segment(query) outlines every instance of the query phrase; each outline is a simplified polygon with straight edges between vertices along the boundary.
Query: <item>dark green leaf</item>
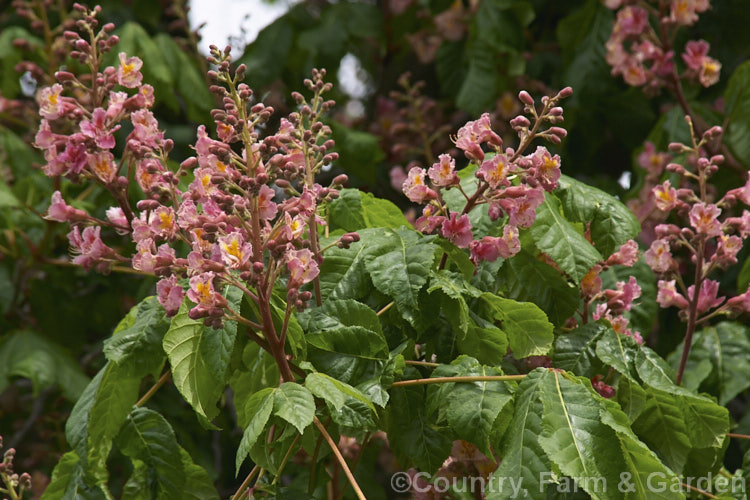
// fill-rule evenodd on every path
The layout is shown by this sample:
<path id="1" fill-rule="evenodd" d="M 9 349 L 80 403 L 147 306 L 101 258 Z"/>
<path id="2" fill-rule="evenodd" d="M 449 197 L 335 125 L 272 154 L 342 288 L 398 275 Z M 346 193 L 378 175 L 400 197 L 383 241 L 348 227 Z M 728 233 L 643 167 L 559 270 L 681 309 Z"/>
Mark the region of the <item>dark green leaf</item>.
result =
<path id="1" fill-rule="evenodd" d="M 551 257 L 554 262 L 578 284 L 591 267 L 602 259 L 601 255 L 567 219 L 562 215 L 560 202 L 553 194 L 547 193 L 544 202 L 538 207 L 536 220 L 529 231 L 538 249 Z"/>
<path id="2" fill-rule="evenodd" d="M 724 139 L 735 157 L 744 165 L 750 165 L 750 62 L 745 62 L 737 67 L 730 78 L 724 95 L 726 114 L 729 121 L 724 134 Z"/>
<path id="3" fill-rule="evenodd" d="M 595 349 L 598 341 L 611 327 L 603 322 L 596 322 L 582 325 L 568 333 L 559 334 L 555 340 L 553 360 L 555 367 L 572 372 L 580 376 L 592 377 L 601 371 L 602 365 L 597 358 Z"/>
<path id="4" fill-rule="evenodd" d="M 347 174 L 368 184 L 375 183 L 378 167 L 385 159 L 385 155 L 379 143 L 378 137 L 370 133 L 353 129 L 339 122 L 332 122 L 332 137 L 336 144 L 339 157 L 335 165 L 344 170 Z M 404 217 L 396 206 L 385 200 L 379 200 L 369 195 L 374 200 L 382 201 L 388 204 L 379 204 L 369 208 L 378 210 L 384 215 L 398 219 L 398 216 Z M 339 226 L 351 231 L 365 227 L 396 227 L 407 222 L 405 220 L 400 224 L 393 226 L 388 226 L 385 221 L 379 226 L 361 224 L 351 229 L 347 229 L 343 226 Z M 376 224 L 375 212 L 371 212 L 370 216 L 364 219 Z M 353 191 L 358 192 L 358 190 L 347 189 L 341 191 Z"/>
<path id="5" fill-rule="evenodd" d="M 309 390 L 298 384 L 291 382 L 284 382 L 274 393 L 274 414 L 285 420 L 294 426 L 301 434 L 308 425 L 312 424 L 315 413 L 315 405 L 313 397 Z"/>
<path id="6" fill-rule="evenodd" d="M 501 321 L 500 328 L 507 334 L 510 347 L 517 359 L 523 358 L 534 355 L 546 355 L 551 347 L 554 338 L 553 333 L 553 327 L 542 310 L 533 303 L 523 302 L 503 298 L 492 294 L 485 293 L 481 295 L 481 300 L 490 306 L 496 320 Z"/>
<path id="7" fill-rule="evenodd" d="M 319 332 L 350 326 L 360 326 L 366 329 L 380 334 L 382 331 L 379 318 L 373 310 L 364 304 L 350 299 L 342 300 L 328 300 L 320 307 L 308 309 L 299 315 L 299 321 L 302 328 L 308 333 Z"/>
<path id="8" fill-rule="evenodd" d="M 339 198 L 329 204 L 329 219 L 332 229 L 342 229 L 350 232 L 368 228 L 386 227 L 395 229 L 409 224 L 400 209 L 394 204 L 388 200 L 377 198 L 370 193 L 366 193 L 355 189 L 341 189 Z"/>
<path id="9" fill-rule="evenodd" d="M 244 460 L 261 435 L 270 417 L 274 407 L 274 402 L 276 389 L 272 388 L 266 388 L 260 390 L 249 397 L 244 404 L 244 414 L 251 416 L 245 430 L 236 455 L 236 471 L 238 472 L 241 465 Z"/>

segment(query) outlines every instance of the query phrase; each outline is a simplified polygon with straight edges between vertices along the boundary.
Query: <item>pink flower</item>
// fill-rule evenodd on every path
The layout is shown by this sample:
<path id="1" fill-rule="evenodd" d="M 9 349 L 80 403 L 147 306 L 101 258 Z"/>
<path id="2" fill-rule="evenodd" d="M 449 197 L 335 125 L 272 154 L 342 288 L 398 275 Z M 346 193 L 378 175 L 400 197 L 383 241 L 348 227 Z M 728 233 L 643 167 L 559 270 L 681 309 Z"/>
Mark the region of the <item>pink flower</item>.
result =
<path id="1" fill-rule="evenodd" d="M 165 309 L 167 317 L 171 317 L 175 315 L 183 301 L 185 294 L 181 286 L 179 286 L 176 275 L 173 275 L 168 278 L 164 278 L 159 281 L 156 286 L 158 300 Z"/>
<path id="2" fill-rule="evenodd" d="M 95 264 L 105 264 L 101 262 L 104 259 L 113 257 L 116 252 L 103 243 L 100 236 L 101 227 L 97 226 L 90 226 L 85 228 L 81 234 L 77 225 L 75 226 L 68 234 L 68 239 L 73 253 L 78 254 L 73 260 L 74 264 L 83 266 L 87 271 Z"/>
<path id="3" fill-rule="evenodd" d="M 620 29 L 624 34 L 636 36 L 642 34 L 648 25 L 648 14 L 643 8 L 632 6 L 628 6 L 618 11 L 616 23 L 617 25 L 615 29 Z"/>
<path id="4" fill-rule="evenodd" d="M 129 233 L 129 224 L 127 219 L 122 208 L 118 206 L 119 207 L 111 207 L 107 209 L 105 213 L 107 220 L 111 223 L 116 226 L 115 229 L 118 234 L 124 235 Z"/>
<path id="5" fill-rule="evenodd" d="M 437 194 L 431 189 L 425 185 L 425 170 L 422 168 L 417 168 L 415 167 L 410 170 L 407 178 L 403 185 L 403 192 L 410 200 L 416 203 L 422 203 L 436 198 Z"/>
<path id="6" fill-rule="evenodd" d="M 719 283 L 713 280 L 707 279 L 703 281 L 698 298 L 697 310 L 699 314 L 703 313 L 711 309 L 720 305 L 724 301 L 724 297 L 717 297 L 719 287 Z M 688 300 L 691 301 L 693 300 L 695 286 L 691 285 L 687 291 Z"/>
<path id="7" fill-rule="evenodd" d="M 702 86 L 707 88 L 715 84 L 719 81 L 721 68 L 722 66 L 720 62 L 710 57 L 704 57 L 701 63 L 701 66 L 698 72 L 698 79 Z"/>
<path id="8" fill-rule="evenodd" d="M 390 183 L 394 190 L 401 190 L 407 178 L 407 175 L 402 166 L 394 166 L 389 172 Z"/>
<path id="9" fill-rule="evenodd" d="M 217 135 L 221 141 L 228 143 L 233 139 L 236 133 L 234 127 L 222 121 L 216 121 Z"/>
<path id="10" fill-rule="evenodd" d="M 481 147 L 481 140 L 478 131 L 481 132 L 482 126 L 477 126 L 477 122 L 473 121 L 469 121 L 462 127 L 458 130 L 455 143 L 457 148 L 463 150 L 466 157 L 472 160 L 482 161 L 484 158 L 484 153 Z M 487 122 L 489 121 L 489 117 L 487 115 Z"/>
<path id="11" fill-rule="evenodd" d="M 718 247 L 716 252 L 713 257 L 721 268 L 725 269 L 728 267 L 737 263 L 737 253 L 741 250 L 743 243 L 742 238 L 734 235 L 730 236 L 722 234 L 718 237 Z"/>
<path id="12" fill-rule="evenodd" d="M 49 123 L 46 119 L 42 119 L 40 123 L 39 128 L 35 137 L 34 145 L 41 149 L 46 149 L 55 146 L 58 141 L 66 139 L 65 137 L 52 133 Z"/>
<path id="13" fill-rule="evenodd" d="M 557 182 L 561 176 L 560 165 L 560 159 L 559 155 L 552 156 L 545 147 L 538 146 L 531 159 L 534 166 L 533 174 L 545 190 L 550 192 L 557 188 Z"/>
<path id="14" fill-rule="evenodd" d="M 686 309 L 689 305 L 688 301 L 676 290 L 675 285 L 676 281 L 672 280 L 668 281 L 664 280 L 658 280 L 658 286 L 657 301 L 662 308 L 666 308 L 671 306 L 675 306 L 681 309 Z"/>
<path id="15" fill-rule="evenodd" d="M 715 204 L 706 204 L 701 202 L 694 205 L 690 211 L 689 216 L 690 225 L 699 233 L 709 237 L 718 236 L 721 232 L 721 225 L 717 218 L 721 214 L 721 210 Z"/>
<path id="16" fill-rule="evenodd" d="M 252 255 L 252 247 L 250 243 L 246 242 L 241 233 L 237 232 L 233 232 L 218 239 L 218 241 L 221 252 L 222 259 L 227 266 L 233 269 L 238 269 L 244 267 Z"/>
<path id="17" fill-rule="evenodd" d="M 636 58 L 630 56 L 623 66 L 622 74 L 624 79 L 627 84 L 636 87 L 644 85 L 648 80 L 648 75 L 645 68 L 643 66 Z"/>
<path id="18" fill-rule="evenodd" d="M 472 123 L 473 132 L 479 143 L 487 142 L 489 144 L 496 147 L 502 147 L 502 140 L 496 133 L 492 131 L 489 113 L 484 113 L 478 120 L 468 123 Z"/>
<path id="19" fill-rule="evenodd" d="M 38 92 L 37 97 L 37 101 L 40 107 L 39 112 L 41 116 L 47 119 L 52 120 L 62 116 L 66 109 L 63 99 L 61 96 L 63 89 L 62 85 L 56 83 L 49 87 L 45 87 Z"/>
<path id="20" fill-rule="evenodd" d="M 134 128 L 132 134 L 133 138 L 139 142 L 153 149 L 161 146 L 163 139 L 163 134 L 158 128 L 158 123 L 152 112 L 146 109 L 139 109 L 131 114 L 131 121 Z"/>
<path id="21" fill-rule="evenodd" d="M 614 253 L 607 259 L 606 264 L 609 266 L 617 265 L 632 266 L 637 262 L 639 254 L 638 245 L 634 240 L 629 240 L 624 244 L 622 245 L 618 251 Z"/>
<path id="22" fill-rule="evenodd" d="M 502 237 L 497 240 L 499 256 L 503 258 L 509 258 L 517 254 L 521 248 L 518 229 L 510 223 L 505 225 Z"/>
<path id="23" fill-rule="evenodd" d="M 275 194 L 274 190 L 266 185 L 262 185 L 257 195 L 259 212 L 262 219 L 266 220 L 270 220 L 274 218 L 277 212 L 277 205 L 273 201 Z"/>
<path id="24" fill-rule="evenodd" d="M 450 219 L 445 220 L 442 225 L 441 234 L 444 237 L 460 248 L 467 248 L 473 239 L 473 235 L 471 229 L 471 224 L 467 213 L 457 217 L 457 212 L 451 212 Z"/>
<path id="25" fill-rule="evenodd" d="M 161 206 L 152 212 L 149 223 L 152 234 L 159 237 L 167 239 L 171 238 L 175 235 L 177 228 L 174 211 L 171 207 Z"/>
<path id="26" fill-rule="evenodd" d="M 605 290 L 604 295 L 608 300 L 607 304 L 607 308 L 615 314 L 620 314 L 624 311 L 630 311 L 633 301 L 641 296 L 641 290 L 635 277 L 631 276 L 627 282 L 618 282 L 616 285 L 616 290 Z"/>
<path id="27" fill-rule="evenodd" d="M 494 262 L 499 256 L 499 247 L 498 242 L 501 238 L 486 236 L 479 240 L 475 240 L 471 241 L 469 246 L 470 252 L 470 258 L 475 265 L 477 265 L 483 261 Z"/>
<path id="28" fill-rule="evenodd" d="M 135 88 L 141 84 L 142 76 L 140 70 L 143 64 L 142 60 L 137 57 L 130 57 L 129 59 L 123 51 L 119 55 L 120 64 L 117 71 L 117 78 L 118 84 L 128 88 Z"/>
<path id="29" fill-rule="evenodd" d="M 439 161 L 435 163 L 429 168 L 428 173 L 430 179 L 433 185 L 443 187 L 452 186 L 459 183 L 459 179 L 455 171 L 455 161 L 449 154 L 441 154 L 439 157 Z"/>
<path id="30" fill-rule="evenodd" d="M 115 147 L 115 139 L 112 133 L 120 128 L 119 125 L 108 131 L 106 124 L 106 116 L 107 112 L 101 108 L 97 108 L 93 111 L 91 120 L 84 120 L 80 123 L 80 127 L 82 134 L 95 140 L 96 145 L 100 148 L 105 149 L 111 149 Z"/>
<path id="31" fill-rule="evenodd" d="M 657 208 L 662 211 L 667 212 L 675 208 L 678 204 L 677 192 L 675 188 L 671 187 L 670 181 L 666 180 L 662 185 L 655 186 L 652 190 L 652 194 Z"/>
<path id="32" fill-rule="evenodd" d="M 116 92 L 112 91 L 109 95 L 109 100 L 107 109 L 106 114 L 106 118 L 114 121 L 122 111 L 125 104 L 128 98 L 128 94 L 124 92 Z"/>
<path id="33" fill-rule="evenodd" d="M 71 222 L 88 219 L 88 214 L 84 211 L 67 205 L 63 199 L 60 191 L 55 191 L 51 198 L 51 204 L 46 214 L 43 218 L 49 220 L 60 222 Z"/>
<path id="34" fill-rule="evenodd" d="M 476 173 L 477 177 L 489 183 L 489 184 L 492 189 L 497 189 L 500 185 L 507 186 L 510 184 L 506 177 L 509 175 L 511 167 L 507 157 L 503 154 L 497 154 L 491 158 L 484 161 L 479 169 Z"/>
<path id="35" fill-rule="evenodd" d="M 194 171 L 194 180 L 189 186 L 189 191 L 198 197 L 199 200 L 204 200 L 218 191 L 217 186 L 212 183 L 211 180 L 213 173 L 209 168 L 199 168 Z"/>
<path id="36" fill-rule="evenodd" d="M 697 13 L 703 12 L 709 8 L 709 0 L 672 0 L 670 8 L 670 20 L 681 25 L 693 25 L 698 19 Z"/>
<path id="37" fill-rule="evenodd" d="M 288 259 L 287 264 L 290 274 L 288 288 L 298 288 L 304 284 L 313 280 L 319 273 L 319 268 L 311 251 L 307 249 L 292 251 L 288 253 Z"/>
<path id="38" fill-rule="evenodd" d="M 509 216 L 509 223 L 514 226 L 525 228 L 530 227 L 534 222 L 536 218 L 536 210 L 540 204 L 544 201 L 544 195 L 542 191 L 537 189 L 530 189 L 519 186 L 510 188 L 504 192 L 512 196 L 499 199 L 497 202 Z"/>
<path id="39" fill-rule="evenodd" d="M 85 145 L 71 141 L 68 143 L 64 152 L 56 157 L 56 161 L 60 163 L 62 167 L 62 172 L 66 175 L 70 175 L 74 176 L 80 174 L 89 159 L 87 154 Z"/>
<path id="40" fill-rule="evenodd" d="M 744 312 L 750 312 L 750 286 L 743 294 L 742 294 L 732 298 L 728 300 L 726 305 L 729 310 L 737 314 Z"/>
<path id="41" fill-rule="evenodd" d="M 142 161 L 138 162 L 136 166 L 135 177 L 137 182 L 145 194 L 149 194 L 158 187 L 162 187 L 167 188 L 167 184 L 164 181 L 162 174 L 164 172 L 164 168 L 159 160 L 155 158 L 147 158 Z"/>
<path id="42" fill-rule="evenodd" d="M 115 180 L 117 173 L 117 167 L 114 162 L 114 158 L 112 154 L 107 151 L 102 151 L 88 156 L 88 163 L 89 169 L 99 180 L 105 184 L 110 184 Z"/>
<path id="43" fill-rule="evenodd" d="M 435 207 L 431 205 L 426 205 L 423 209 L 422 216 L 415 221 L 414 225 L 417 230 L 425 234 L 431 234 L 446 220 L 444 216 L 439 216 L 433 215 L 435 212 Z"/>
<path id="44" fill-rule="evenodd" d="M 218 298 L 219 294 L 215 291 L 213 281 L 216 275 L 212 272 L 207 272 L 195 276 L 190 279 L 190 288 L 187 293 L 188 298 L 194 303 L 205 308 L 212 308 L 217 306 L 219 302 Z"/>
<path id="45" fill-rule="evenodd" d="M 710 47 L 709 43 L 704 40 L 700 40 L 696 41 L 692 40 L 686 43 L 685 47 L 685 51 L 682 55 L 682 59 L 686 64 L 688 68 L 696 72 L 700 70 L 705 57 L 706 59 Z"/>
<path id="46" fill-rule="evenodd" d="M 670 245 L 667 239 L 658 239 L 653 241 L 649 249 L 645 252 L 644 256 L 647 264 L 657 273 L 665 273 L 676 267 L 676 265 L 671 254 Z"/>

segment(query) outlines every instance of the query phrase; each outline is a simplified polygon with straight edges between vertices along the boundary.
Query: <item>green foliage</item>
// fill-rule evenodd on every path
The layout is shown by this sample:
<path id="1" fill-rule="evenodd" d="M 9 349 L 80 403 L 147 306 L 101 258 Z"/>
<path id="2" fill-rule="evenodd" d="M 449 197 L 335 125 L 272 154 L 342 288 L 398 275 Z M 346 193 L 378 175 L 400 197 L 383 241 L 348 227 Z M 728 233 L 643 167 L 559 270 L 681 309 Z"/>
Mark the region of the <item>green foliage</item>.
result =
<path id="1" fill-rule="evenodd" d="M 354 189 L 341 189 L 339 197 L 329 205 L 329 221 L 332 229 L 342 229 L 346 231 L 355 231 L 365 228 L 387 227 L 396 229 L 408 223 L 398 207 L 389 201 L 374 197 L 371 193 L 367 193 Z"/>

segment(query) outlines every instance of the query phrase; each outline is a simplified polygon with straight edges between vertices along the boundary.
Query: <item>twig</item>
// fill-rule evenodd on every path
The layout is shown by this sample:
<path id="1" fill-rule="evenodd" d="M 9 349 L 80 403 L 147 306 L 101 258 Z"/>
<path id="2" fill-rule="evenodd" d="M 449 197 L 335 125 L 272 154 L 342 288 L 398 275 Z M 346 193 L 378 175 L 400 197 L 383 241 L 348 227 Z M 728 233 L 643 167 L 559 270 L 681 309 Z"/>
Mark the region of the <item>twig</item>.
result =
<path id="1" fill-rule="evenodd" d="M 168 369 L 152 387 L 140 398 L 136 404 L 137 407 L 141 407 L 157 392 L 159 388 L 165 384 L 171 377 L 171 370 Z"/>
<path id="2" fill-rule="evenodd" d="M 439 377 L 420 379 L 398 381 L 393 383 L 391 387 L 398 387 L 444 383 L 465 382 L 488 381 L 503 381 L 522 380 L 527 375 L 499 375 L 497 376 L 470 376 L 448 377 Z"/>
<path id="3" fill-rule="evenodd" d="M 319 430 L 330 447 L 356 494 L 359 500 L 366 500 L 366 498 L 340 452 L 336 444 L 326 429 L 317 417 L 314 417 L 314 423 Z"/>
<path id="4" fill-rule="evenodd" d="M 260 469 L 257 464 L 251 471 L 240 486 L 230 500 L 237 500 L 241 499 L 245 492 L 249 487 L 249 485 L 253 478 L 259 471 Z"/>

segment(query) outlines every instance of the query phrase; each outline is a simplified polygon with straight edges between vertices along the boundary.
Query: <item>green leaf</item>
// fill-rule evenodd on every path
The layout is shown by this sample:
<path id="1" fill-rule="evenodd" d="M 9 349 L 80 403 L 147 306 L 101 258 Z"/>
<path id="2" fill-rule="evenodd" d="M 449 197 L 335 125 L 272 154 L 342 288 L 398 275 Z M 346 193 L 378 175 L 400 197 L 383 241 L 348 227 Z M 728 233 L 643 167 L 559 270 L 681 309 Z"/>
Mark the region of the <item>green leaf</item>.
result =
<path id="1" fill-rule="evenodd" d="M 375 412 L 375 409 L 370 399 L 363 394 L 357 389 L 345 383 L 335 379 L 327 375 L 319 373 L 310 373 L 305 380 L 305 386 L 316 396 L 324 400 L 336 410 L 340 410 L 350 398 L 355 399 L 365 404 Z"/>
<path id="2" fill-rule="evenodd" d="M 491 307 L 495 319 L 501 321 L 500 328 L 507 334 L 510 347 L 517 359 L 523 358 L 534 355 L 546 355 L 551 347 L 554 338 L 553 327 L 542 310 L 533 303 L 515 301 L 487 293 L 483 293 L 480 299 Z"/>
<path id="3" fill-rule="evenodd" d="M 552 194 L 546 193 L 544 202 L 538 207 L 536 220 L 529 231 L 538 249 L 551 257 L 554 262 L 578 284 L 591 267 L 602 259 L 602 255 L 592 246 L 562 214 L 560 201 Z"/>
<path id="4" fill-rule="evenodd" d="M 380 321 L 376 313 L 366 305 L 351 299 L 328 300 L 320 307 L 307 309 L 298 316 L 301 327 L 308 333 L 321 332 L 351 326 L 359 326 L 376 333 L 383 334 Z"/>
<path id="5" fill-rule="evenodd" d="M 332 229 L 342 229 L 349 232 L 361 230 L 363 228 L 374 228 L 383 227 L 395 229 L 409 224 L 400 209 L 394 204 L 388 200 L 377 198 L 370 193 L 366 193 L 355 189 L 341 189 L 339 198 L 329 203 L 329 220 Z"/>
<path id="6" fill-rule="evenodd" d="M 165 315 L 164 309 L 154 296 L 145 299 L 140 303 L 132 308 L 124 320 L 120 322 L 112 337 L 104 342 L 104 355 L 111 361 L 119 365 L 132 365 L 139 373 L 153 373 L 158 372 L 164 362 L 165 356 L 162 346 L 163 337 L 170 324 Z"/>
<path id="7" fill-rule="evenodd" d="M 522 302 L 534 302 L 544 311 L 555 325 L 562 326 L 575 312 L 579 304 L 579 291 L 561 276 L 559 272 L 547 264 L 537 259 L 527 251 L 522 249 L 517 255 L 510 259 L 505 260 L 499 274 L 500 288 L 506 297 Z"/>
<path id="8" fill-rule="evenodd" d="M 242 463 L 261 435 L 270 417 L 273 410 L 276 389 L 272 388 L 265 388 L 255 393 L 247 399 L 244 405 L 246 415 L 252 415 L 246 427 L 236 455 L 236 470 L 238 473 Z"/>
<path id="9" fill-rule="evenodd" d="M 512 400 L 512 394 L 505 382 L 481 381 L 436 384 L 428 388 L 428 405 L 438 408 L 441 419 L 446 421 L 458 438 L 475 444 L 485 456 L 492 457 L 490 446 L 490 435 L 495 421 L 505 405 Z M 493 367 L 483 366 L 475 359 L 464 356 L 460 356 L 449 365 L 442 365 L 433 370 L 432 377 L 477 376 L 502 375 L 502 370 Z"/>
<path id="10" fill-rule="evenodd" d="M 496 55 L 492 48 L 482 41 L 477 40 L 470 48 L 468 52 L 468 70 L 456 98 L 456 105 L 461 109 L 473 115 L 477 115 L 490 108 L 497 96 L 499 79 Z"/>
<path id="11" fill-rule="evenodd" d="M 456 246 L 446 239 L 441 238 L 436 241 L 448 258 L 448 265 L 446 269 L 450 270 L 450 263 L 455 264 L 458 270 L 467 281 L 471 281 L 477 269 L 471 261 L 466 251 Z"/>
<path id="12" fill-rule="evenodd" d="M 503 331 L 490 322 L 469 311 L 469 320 L 467 329 L 465 335 L 457 337 L 457 345 L 460 353 L 476 358 L 480 362 L 489 365 L 498 365 L 508 352 L 508 335 Z"/>
<path id="13" fill-rule="evenodd" d="M 403 467 L 408 467 L 412 464 L 422 471 L 432 474 L 438 470 L 451 452 L 452 440 L 443 428 L 438 427 L 425 413 L 425 388 L 420 386 L 394 388 L 391 392 L 391 402 L 388 407 L 387 414 L 387 431 L 389 442 L 394 453 Z"/>
<path id="14" fill-rule="evenodd" d="M 211 426 L 210 421 L 219 412 L 216 403 L 223 392 L 228 376 L 229 363 L 237 332 L 237 323 L 227 321 L 223 328 L 217 330 L 204 326 L 203 320 L 193 320 L 188 317 L 188 311 L 192 307 L 187 297 L 172 320 L 171 325 L 163 340 L 163 347 L 169 359 L 175 386 L 200 417 L 206 420 L 201 422 L 207 426 Z M 234 310 L 238 310 L 242 292 L 234 287 L 229 287 L 228 299 Z"/>
<path id="15" fill-rule="evenodd" d="M 118 447 L 123 454 L 133 459 L 139 460 L 147 465 L 150 479 L 156 483 L 157 497 L 167 499 L 179 499 L 184 498 L 182 494 L 185 477 L 185 472 L 180 451 L 180 447 L 177 443 L 173 430 L 167 421 L 158 413 L 147 408 L 134 408 L 129 415 L 117 439 Z"/>
<path id="16" fill-rule="evenodd" d="M 523 49 L 524 29 L 534 19 L 535 15 L 533 8 L 529 3 L 523 1 L 489 0 L 481 3 L 475 19 L 478 38 L 487 43 L 495 50 L 503 52 L 514 52 Z"/>
<path id="17" fill-rule="evenodd" d="M 513 485 L 518 485 L 533 494 L 532 498 L 538 498 L 545 489 L 542 479 L 544 474 L 551 470 L 551 463 L 538 441 L 538 437 L 542 432 L 542 417 L 544 410 L 540 395 L 542 386 L 548 374 L 547 370 L 537 369 L 528 374 L 519 384 L 516 394 L 514 414 L 504 437 L 500 454 L 502 458 L 499 468 L 492 474 L 487 500 L 495 500 L 515 498 Z"/>
<path id="18" fill-rule="evenodd" d="M 724 139 L 735 157 L 745 166 L 750 165 L 750 117 L 750 71 L 750 62 L 745 62 L 736 68 L 729 80 L 724 96 L 726 102 L 725 106 L 728 123 L 724 133 Z"/>
<path id="19" fill-rule="evenodd" d="M 388 357 L 388 346 L 383 334 L 358 326 L 349 326 L 323 332 L 309 333 L 306 337 L 309 344 L 325 351 L 372 359 L 383 359 Z"/>
<path id="20" fill-rule="evenodd" d="M 323 263 L 321 264 L 319 275 L 323 300 L 336 299 L 357 299 L 365 297 L 373 288 L 365 264 L 369 258 L 369 251 L 375 246 L 379 245 L 384 237 L 385 229 L 365 229 L 358 231 L 361 240 L 353 244 L 347 249 L 332 247 L 325 252 Z"/>
<path id="21" fill-rule="evenodd" d="M 88 384 L 89 380 L 82 372 L 78 364 L 66 350 L 54 342 L 34 332 L 25 330 L 8 333 L 0 341 L 0 393 L 9 385 L 11 377 L 21 377 L 31 379 L 34 395 L 38 395 L 41 390 L 56 384 L 69 401 L 76 401 Z"/>
<path id="22" fill-rule="evenodd" d="M 387 230 L 384 234 L 384 240 L 381 245 L 367 252 L 369 259 L 365 264 L 374 285 L 379 291 L 392 298 L 406 320 L 413 322 L 418 314 L 418 294 L 427 281 L 435 255 L 436 246 L 433 242 L 434 237 L 426 237 L 414 231 L 405 229 Z"/>
<path id="23" fill-rule="evenodd" d="M 236 371 L 230 381 L 235 401 L 247 401 L 256 393 L 263 389 L 276 387 L 280 379 L 280 372 L 274 359 L 269 353 L 253 342 L 248 342 L 242 353 L 242 365 Z M 245 428 L 249 423 L 253 413 L 246 411 L 248 405 L 236 404 L 238 426 Z"/>
<path id="24" fill-rule="evenodd" d="M 63 455 L 54 470 L 50 482 L 45 489 L 40 500 L 57 500 L 65 498 L 80 500 L 101 500 L 106 498 L 104 493 L 101 489 L 87 485 L 84 478 L 85 474 L 79 457 L 75 451 L 70 451 Z"/>
<path id="25" fill-rule="evenodd" d="M 740 294 L 747 290 L 750 285 L 750 257 L 746 258 L 738 275 L 737 280 L 737 289 Z"/>
<path id="26" fill-rule="evenodd" d="M 602 364 L 597 358 L 596 353 L 597 343 L 605 333 L 611 330 L 611 326 L 602 322 L 593 322 L 578 327 L 568 333 L 559 334 L 555 340 L 553 362 L 555 367 L 575 373 L 580 376 L 591 377 L 601 372 Z"/>
<path id="27" fill-rule="evenodd" d="M 637 355 L 638 349 L 636 342 L 631 338 L 627 336 L 619 334 L 610 328 L 603 335 L 596 345 L 596 355 L 605 365 L 609 365 L 616 370 L 622 375 L 633 381 L 637 381 L 635 374 L 635 360 Z"/>
<path id="28" fill-rule="evenodd" d="M 315 405 L 313 397 L 310 391 L 305 387 L 293 382 L 284 382 L 274 393 L 274 414 L 285 420 L 291 424 L 302 434 L 307 426 L 312 424 L 315 413 Z"/>
<path id="29" fill-rule="evenodd" d="M 341 123 L 335 121 L 331 124 L 332 132 L 332 138 L 336 143 L 339 156 L 335 166 L 343 169 L 347 174 L 368 184 L 375 184 L 378 167 L 386 157 L 379 143 L 378 137 L 370 133 L 353 129 Z M 370 195 L 371 199 L 386 202 L 386 204 L 378 204 L 375 208 L 380 208 L 382 215 L 394 216 L 404 218 L 399 209 L 393 204 L 384 200 L 379 200 Z M 348 230 L 354 230 L 364 227 L 379 227 L 368 225 L 360 225 Z M 396 227 L 406 223 L 405 219 L 400 224 L 387 227 Z M 377 219 L 371 217 L 370 221 L 377 223 Z M 346 189 L 342 191 L 356 191 L 358 190 Z M 375 216 L 375 212 L 371 212 L 371 216 Z"/>
<path id="30" fill-rule="evenodd" d="M 184 449 L 180 448 L 180 453 L 186 481 L 182 489 L 182 498 L 198 500 L 219 500 L 219 496 L 212 483 L 210 476 L 204 468 L 194 463 L 191 456 Z"/>
<path id="31" fill-rule="evenodd" d="M 694 338 L 685 372 L 685 379 L 686 385 L 689 376 L 696 372 L 700 373 L 701 377 L 694 386 L 697 390 L 698 385 L 718 397 L 719 404 L 724 405 L 750 386 L 750 361 L 746 355 L 750 350 L 750 330 L 745 326 L 739 323 L 725 321 L 697 332 Z M 670 358 L 673 366 L 678 365 L 682 347 L 681 343 Z M 701 370 L 701 366 L 706 367 L 708 371 Z"/>
<path id="32" fill-rule="evenodd" d="M 635 421 L 642 412 L 646 403 L 646 392 L 641 386 L 630 379 L 626 377 L 621 377 L 617 388 L 616 395 L 617 400 L 622 410 L 627 416 L 631 423 Z"/>
<path id="33" fill-rule="evenodd" d="M 555 193 L 561 202 L 565 217 L 572 222 L 590 223 L 591 236 L 597 250 L 604 256 L 608 256 L 615 252 L 620 246 L 629 240 L 637 237 L 641 230 L 639 222 L 631 210 L 613 196 L 601 190 L 583 183 L 563 174 L 558 182 L 558 187 Z"/>
<path id="34" fill-rule="evenodd" d="M 431 272 L 430 285 L 428 289 L 428 293 L 439 291 L 443 293 L 446 301 L 451 301 L 455 303 L 451 306 L 449 304 L 450 311 L 446 311 L 446 315 L 454 328 L 466 334 L 469 328 L 470 323 L 469 312 L 469 307 L 466 301 L 467 298 L 480 296 L 481 292 L 475 288 L 460 275 L 456 273 L 443 269 L 443 270 Z"/>

